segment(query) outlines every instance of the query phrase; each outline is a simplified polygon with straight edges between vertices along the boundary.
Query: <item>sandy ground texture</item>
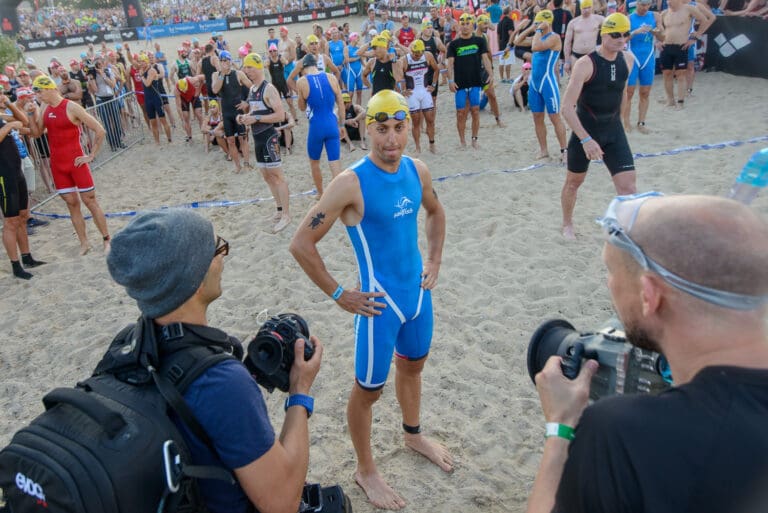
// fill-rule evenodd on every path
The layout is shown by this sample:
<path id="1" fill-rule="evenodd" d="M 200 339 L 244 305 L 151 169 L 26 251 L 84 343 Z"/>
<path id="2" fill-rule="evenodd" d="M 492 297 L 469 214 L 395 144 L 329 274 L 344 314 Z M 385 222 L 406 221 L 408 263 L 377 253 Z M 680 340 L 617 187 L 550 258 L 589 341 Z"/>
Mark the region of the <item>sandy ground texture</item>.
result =
<path id="1" fill-rule="evenodd" d="M 434 292 L 435 330 L 431 355 L 424 373 L 422 425 L 426 433 L 445 444 L 456 457 L 456 469 L 450 476 L 403 446 L 392 377 L 374 411 L 373 450 L 384 477 L 409 502 L 406 511 L 523 512 L 541 453 L 544 420 L 524 362 L 530 334 L 546 318 L 565 318 L 583 330 L 597 328 L 613 314 L 600 258 L 602 236 L 595 222 L 615 193 L 606 168 L 593 164 L 574 213 L 578 240 L 569 243 L 560 236 L 560 196 L 565 170 L 552 162 L 532 170 L 518 171 L 535 163 L 536 144 L 530 114 L 513 112 L 507 84 L 497 88 L 507 129 L 496 128 L 492 115 L 482 112 L 481 150 L 458 150 L 452 96 L 443 90 L 439 96 L 437 155 L 423 153 L 447 213 L 447 235 L 439 283 Z M 198 209 L 232 245 L 223 276 L 224 295 L 210 307 L 209 322 L 247 341 L 257 331 L 257 313 L 298 312 L 309 320 L 311 331 L 327 345 L 323 365 L 313 389 L 317 409 L 311 421 L 310 481 L 342 484 L 359 513 L 374 511 L 352 479 L 356 461 L 345 422 L 345 405 L 353 379 L 352 316 L 343 311 L 310 282 L 288 252 L 289 238 L 315 199 L 307 195 L 292 197 L 293 225 L 278 235 L 269 234 L 273 203 L 257 170 L 236 174 L 220 152 L 205 153 L 197 136 L 193 145 L 184 144 L 181 130 L 175 131 L 175 144 L 158 149 L 148 140 L 95 174 L 98 197 L 105 211 L 113 213 L 211 200 L 262 200 L 231 207 Z M 114 334 L 139 313 L 133 301 L 110 278 L 100 248 L 81 258 L 69 220 L 54 220 L 30 239 L 35 257 L 49 262 L 28 283 L 12 279 L 9 265 L 0 266 L 0 412 L 0 444 L 42 411 L 41 397 L 54 386 L 69 386 L 89 375 Z M 765 80 L 702 72 L 696 79 L 695 94 L 683 111 L 668 110 L 658 101 L 663 95 L 659 80 L 652 93 L 647 135 L 634 132 L 628 136 L 634 153 L 653 153 L 727 141 L 741 141 L 768 134 L 768 88 Z M 768 143 L 762 142 L 637 159 L 638 190 L 724 195 L 748 156 Z M 319 246 L 329 270 L 347 288 L 357 282 L 353 252 L 342 227 L 335 226 Z M 283 159 L 292 194 L 313 189 L 305 152 L 306 121 L 296 131 L 296 151 Z M 282 394 L 265 396 L 277 430 L 282 425 Z M 128 222 L 129 217 L 110 217 L 108 223 L 113 234 Z M 65 213 L 64 203 L 57 199 L 44 207 L 44 212 Z M 342 152 L 344 166 L 355 162 L 364 152 Z M 96 228 L 89 222 L 89 237 L 97 249 L 100 242 Z M 755 208 L 768 213 L 768 196 L 755 201 Z M 232 33 L 237 44 L 246 33 Z M 557 148 L 550 130 L 550 148 Z M 248 37 L 257 45 L 260 35 Z"/>

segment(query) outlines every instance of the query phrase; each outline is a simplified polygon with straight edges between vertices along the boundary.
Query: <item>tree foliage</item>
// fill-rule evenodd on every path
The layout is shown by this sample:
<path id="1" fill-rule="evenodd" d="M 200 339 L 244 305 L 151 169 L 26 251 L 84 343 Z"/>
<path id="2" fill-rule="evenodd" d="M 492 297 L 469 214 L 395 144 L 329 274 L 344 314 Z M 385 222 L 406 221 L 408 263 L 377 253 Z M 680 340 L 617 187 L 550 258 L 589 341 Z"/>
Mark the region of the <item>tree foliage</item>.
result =
<path id="1" fill-rule="evenodd" d="M 4 69 L 6 65 L 12 65 L 16 66 L 22 61 L 22 54 L 17 45 L 16 40 L 0 34 L 0 70 Z"/>

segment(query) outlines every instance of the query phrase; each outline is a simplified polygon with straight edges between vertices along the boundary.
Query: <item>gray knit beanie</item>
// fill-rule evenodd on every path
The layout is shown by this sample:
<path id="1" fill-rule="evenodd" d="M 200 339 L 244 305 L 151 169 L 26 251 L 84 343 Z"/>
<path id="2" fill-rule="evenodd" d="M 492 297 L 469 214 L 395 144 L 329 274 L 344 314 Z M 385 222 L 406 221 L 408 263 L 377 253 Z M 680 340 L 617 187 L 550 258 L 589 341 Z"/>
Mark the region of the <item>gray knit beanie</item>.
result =
<path id="1" fill-rule="evenodd" d="M 117 283 L 124 286 L 129 296 L 135 299 L 142 314 L 154 319 L 169 313 L 179 307 L 191 297 L 200 286 L 213 259 L 216 245 L 212 223 L 195 213 L 184 209 L 163 209 L 139 214 L 122 230 L 113 237 L 107 263 L 110 274 Z"/>

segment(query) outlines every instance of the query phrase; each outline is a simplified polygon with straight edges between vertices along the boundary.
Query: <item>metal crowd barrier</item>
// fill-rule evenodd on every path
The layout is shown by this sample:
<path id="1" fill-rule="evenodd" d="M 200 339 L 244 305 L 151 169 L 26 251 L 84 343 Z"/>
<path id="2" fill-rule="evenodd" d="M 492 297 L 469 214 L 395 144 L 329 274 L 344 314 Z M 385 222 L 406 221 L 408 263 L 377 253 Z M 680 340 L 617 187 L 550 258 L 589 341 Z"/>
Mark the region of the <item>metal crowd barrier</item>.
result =
<path id="1" fill-rule="evenodd" d="M 113 98 L 101 100 L 96 97 L 96 105 L 85 110 L 99 121 L 106 131 L 106 136 L 99 153 L 90 165 L 92 172 L 144 140 L 144 119 L 141 106 L 136 100 L 135 93 L 129 92 Z M 48 193 L 53 186 L 50 171 L 48 140 L 45 135 L 39 138 L 29 138 L 27 146 L 37 173 L 42 179 L 42 183 L 36 182 L 36 189 L 39 189 L 41 185 L 48 188 Z M 81 144 L 87 155 L 91 151 L 94 140 L 94 134 L 83 125 L 81 132 Z M 57 196 L 54 192 L 34 206 L 38 208 Z"/>

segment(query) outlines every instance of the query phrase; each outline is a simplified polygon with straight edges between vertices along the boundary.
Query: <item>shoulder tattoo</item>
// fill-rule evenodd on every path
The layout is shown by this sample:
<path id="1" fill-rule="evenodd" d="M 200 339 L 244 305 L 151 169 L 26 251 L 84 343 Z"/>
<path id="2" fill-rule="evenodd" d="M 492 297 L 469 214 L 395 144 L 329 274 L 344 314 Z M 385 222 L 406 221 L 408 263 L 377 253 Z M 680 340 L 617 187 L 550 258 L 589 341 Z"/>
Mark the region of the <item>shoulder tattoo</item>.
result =
<path id="1" fill-rule="evenodd" d="M 310 220 L 309 227 L 309 228 L 314 230 L 314 229 L 318 228 L 322 223 L 323 225 L 323 220 L 326 216 L 323 212 L 319 212 Z"/>

